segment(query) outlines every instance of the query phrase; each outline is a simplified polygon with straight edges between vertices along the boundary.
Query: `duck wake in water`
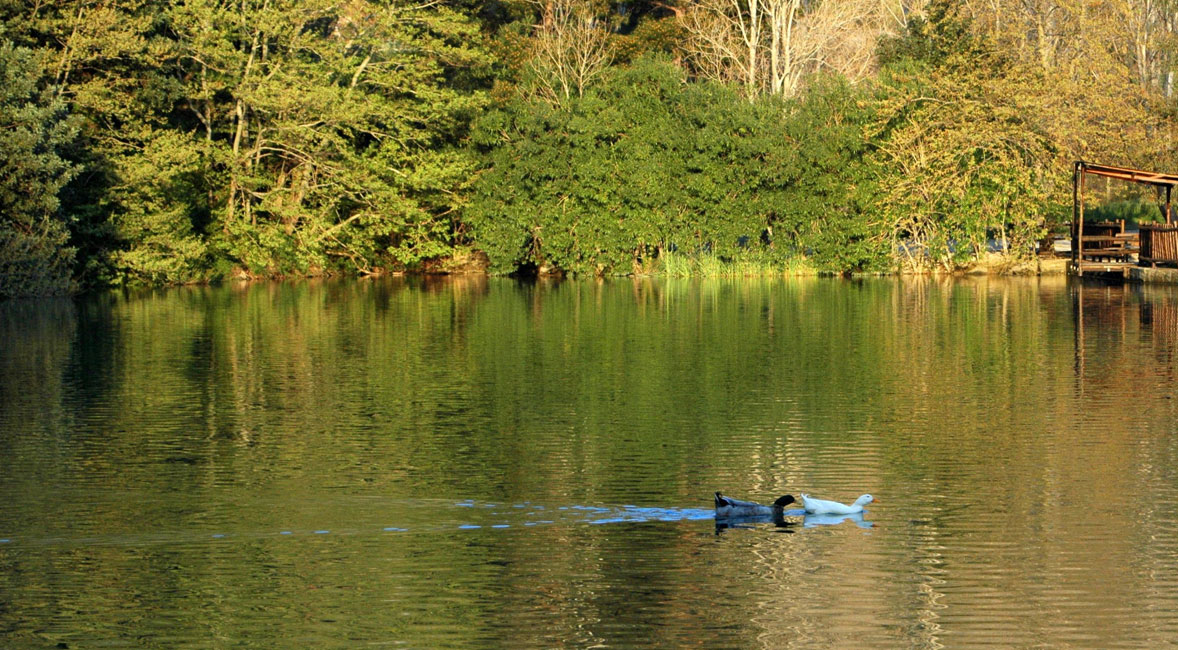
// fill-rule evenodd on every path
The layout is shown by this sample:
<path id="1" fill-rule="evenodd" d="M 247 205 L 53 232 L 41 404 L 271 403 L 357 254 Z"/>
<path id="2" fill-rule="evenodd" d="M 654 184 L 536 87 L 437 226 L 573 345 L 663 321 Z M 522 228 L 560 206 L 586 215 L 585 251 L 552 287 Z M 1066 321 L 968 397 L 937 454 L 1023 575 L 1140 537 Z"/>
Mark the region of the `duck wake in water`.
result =
<path id="1" fill-rule="evenodd" d="M 102 535 L 49 537 L 20 535 L 17 531 L 0 530 L 0 549 L 27 546 L 130 546 L 184 544 L 205 541 L 227 541 L 249 539 L 349 536 L 371 534 L 429 533 L 450 530 L 503 529 L 555 525 L 599 525 L 629 523 L 715 520 L 718 526 L 728 527 L 759 523 L 783 523 L 785 517 L 806 516 L 802 522 L 805 526 L 837 524 L 848 519 L 863 527 L 870 527 L 872 523 L 863 521 L 861 512 L 855 515 L 809 514 L 800 509 L 785 510 L 785 506 L 795 502 L 793 496 L 785 495 L 768 505 L 726 497 L 717 492 L 713 509 L 643 507 L 632 505 L 608 506 L 573 505 L 547 506 L 530 502 L 508 504 L 468 500 L 456 502 L 415 498 L 399 507 L 383 507 L 382 512 L 395 511 L 399 521 L 383 523 L 377 517 L 366 517 L 368 523 L 355 522 L 339 527 L 340 521 L 325 521 L 322 528 L 295 527 L 264 530 L 223 529 L 178 531 L 141 531 Z"/>

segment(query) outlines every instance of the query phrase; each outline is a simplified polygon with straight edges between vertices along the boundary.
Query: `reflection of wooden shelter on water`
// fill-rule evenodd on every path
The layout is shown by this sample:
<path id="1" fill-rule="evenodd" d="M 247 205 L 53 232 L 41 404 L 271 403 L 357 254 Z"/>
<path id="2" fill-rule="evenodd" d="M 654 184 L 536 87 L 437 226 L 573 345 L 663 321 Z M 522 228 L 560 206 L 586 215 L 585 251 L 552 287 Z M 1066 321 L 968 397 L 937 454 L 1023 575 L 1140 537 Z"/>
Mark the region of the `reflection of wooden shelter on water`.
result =
<path id="1" fill-rule="evenodd" d="M 1152 334 L 1155 340 L 1165 344 L 1167 348 L 1174 349 L 1178 343 L 1178 299 L 1172 298 L 1168 300 L 1161 297 L 1152 297 L 1152 300 L 1143 300 L 1140 310 L 1140 322 L 1142 329 L 1148 329 Z"/>
<path id="2" fill-rule="evenodd" d="M 1178 227 L 1174 223 L 1171 206 L 1172 190 L 1178 183 L 1178 175 L 1166 174 L 1076 161 L 1074 169 L 1073 184 L 1072 269 L 1075 274 L 1119 272 L 1127 274 L 1129 268 L 1142 264 L 1178 264 Z M 1086 175 L 1091 175 L 1149 185 L 1164 191 L 1165 199 L 1161 209 L 1167 223 L 1157 225 L 1141 224 L 1138 232 L 1126 232 L 1124 221 L 1089 223 L 1084 221 L 1085 181 Z"/>
<path id="3" fill-rule="evenodd" d="M 1075 346 L 1075 375 L 1078 382 L 1077 394 L 1083 396 L 1088 388 L 1097 388 L 1095 394 L 1105 395 L 1127 385 L 1140 384 L 1143 378 L 1155 378 L 1164 386 L 1172 386 L 1178 374 L 1178 290 L 1168 286 L 1076 283 L 1071 285 Z"/>

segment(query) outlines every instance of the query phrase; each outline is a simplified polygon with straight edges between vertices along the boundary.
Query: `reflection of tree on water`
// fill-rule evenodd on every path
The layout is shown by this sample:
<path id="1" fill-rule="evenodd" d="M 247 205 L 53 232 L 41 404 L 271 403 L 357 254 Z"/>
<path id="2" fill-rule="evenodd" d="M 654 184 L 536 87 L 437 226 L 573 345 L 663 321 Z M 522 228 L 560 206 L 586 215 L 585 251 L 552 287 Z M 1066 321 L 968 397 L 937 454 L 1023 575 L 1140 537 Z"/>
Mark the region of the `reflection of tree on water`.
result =
<path id="1" fill-rule="evenodd" d="M 69 413 L 61 407 L 64 373 L 70 361 L 71 343 L 77 334 L 77 311 L 73 302 L 67 299 L 13 301 L 0 303 L 0 374 L 6 381 L 0 381 L 0 454 L 11 463 L 16 456 L 18 446 L 34 443 L 47 433 L 57 436 L 64 430 Z"/>
<path id="2" fill-rule="evenodd" d="M 1175 516 L 1178 439 L 1173 410 L 1175 291 L 1066 284 L 1063 278 L 750 282 L 511 282 L 386 279 L 193 289 L 79 301 L 74 312 L 31 331 L 23 316 L 0 323 L 0 374 L 0 418 L 16 424 L 0 435 L 8 464 L 0 482 L 13 526 L 1 531 L 14 596 L 0 623 L 30 627 L 67 611 L 92 632 L 111 611 L 182 612 L 168 633 L 203 632 L 190 615 L 214 602 L 213 623 L 230 634 L 257 620 L 301 633 L 302 615 L 331 617 L 358 634 L 404 639 L 441 630 L 446 644 L 478 646 L 701 645 L 735 647 L 840 646 L 855 638 L 922 647 L 990 641 L 998 623 L 1010 645 L 1116 645 L 1173 632 Z M 712 535 L 712 510 L 702 507 L 701 482 L 765 495 L 807 485 L 892 495 L 871 535 L 849 524 L 805 530 L 800 517 Z M 611 505 L 634 502 L 701 506 L 653 509 Z M 59 381 L 24 386 L 31 373 Z M 1085 354 L 1081 373 L 1074 372 L 1072 354 Z M 30 538 L 68 540 L 35 548 Z"/>
<path id="3" fill-rule="evenodd" d="M 12 301 L 0 303 L 0 371 L 8 381 L 0 382 L 0 401 L 11 416 L 21 415 L 10 410 L 23 403 L 30 407 L 29 417 L 44 413 L 46 405 L 54 403 L 61 388 L 62 375 L 76 331 L 77 314 L 73 302 L 67 299 Z"/>

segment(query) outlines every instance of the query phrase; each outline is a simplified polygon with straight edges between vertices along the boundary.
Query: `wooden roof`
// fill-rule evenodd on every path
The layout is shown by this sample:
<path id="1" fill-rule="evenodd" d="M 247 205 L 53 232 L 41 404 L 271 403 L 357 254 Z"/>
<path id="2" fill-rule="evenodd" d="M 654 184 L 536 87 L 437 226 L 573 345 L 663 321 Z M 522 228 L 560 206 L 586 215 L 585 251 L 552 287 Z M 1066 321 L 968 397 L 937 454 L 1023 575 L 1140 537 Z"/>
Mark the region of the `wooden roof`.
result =
<path id="1" fill-rule="evenodd" d="M 1169 174 L 1096 164 L 1077 161 L 1076 165 L 1077 171 L 1095 175 L 1164 187 L 1172 187 L 1178 185 L 1178 175 Z"/>

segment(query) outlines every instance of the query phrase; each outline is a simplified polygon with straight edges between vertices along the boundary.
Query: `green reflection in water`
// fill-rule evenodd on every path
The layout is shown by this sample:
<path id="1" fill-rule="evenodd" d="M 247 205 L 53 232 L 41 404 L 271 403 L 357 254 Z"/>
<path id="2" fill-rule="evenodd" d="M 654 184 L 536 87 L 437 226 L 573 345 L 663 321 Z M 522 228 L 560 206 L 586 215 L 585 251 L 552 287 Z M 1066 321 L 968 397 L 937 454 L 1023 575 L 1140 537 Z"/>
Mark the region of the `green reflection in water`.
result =
<path id="1" fill-rule="evenodd" d="M 252 285 L 0 305 L 0 552 L 0 637 L 10 646 L 318 647 L 390 642 L 422 647 L 682 646 L 1015 645 L 1139 646 L 1178 639 L 1177 413 L 1174 392 L 1178 299 L 1167 289 L 1069 285 L 1062 280 L 862 280 L 538 282 L 458 278 Z M 867 530 L 856 526 L 715 528 L 705 515 L 715 490 L 760 501 L 802 491 L 847 501 L 866 491 L 878 496 Z"/>

